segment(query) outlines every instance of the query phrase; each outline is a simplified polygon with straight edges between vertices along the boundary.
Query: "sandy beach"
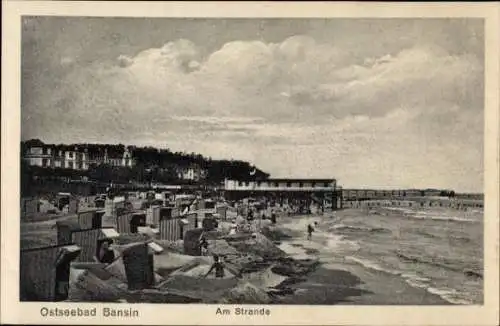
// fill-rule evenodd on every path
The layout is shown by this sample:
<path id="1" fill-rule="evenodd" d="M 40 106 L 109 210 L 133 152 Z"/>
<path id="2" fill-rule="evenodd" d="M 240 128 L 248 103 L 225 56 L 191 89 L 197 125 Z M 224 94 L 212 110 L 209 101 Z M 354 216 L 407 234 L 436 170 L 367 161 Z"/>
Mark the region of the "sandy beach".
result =
<path id="1" fill-rule="evenodd" d="M 354 219 L 359 219 L 369 224 L 377 217 L 388 219 L 393 225 L 399 216 L 387 216 L 381 211 L 368 218 L 366 215 L 376 213 L 360 209 L 347 209 L 320 215 L 308 215 L 280 216 L 276 225 L 261 229 L 263 234 L 289 257 L 301 261 L 319 261 L 309 272 L 285 277 L 287 271 L 275 272 L 264 272 L 246 274 L 252 284 L 259 284 L 258 277 L 265 279 L 263 288 L 274 289 L 275 295 L 271 295 L 271 304 L 304 304 L 327 305 L 337 304 L 360 305 L 444 305 L 465 303 L 453 296 L 454 292 L 434 287 L 426 274 L 406 273 L 402 270 L 391 270 L 379 263 L 361 258 L 358 254 L 370 249 L 380 255 L 390 257 L 396 252 L 386 244 L 380 246 L 381 240 L 391 242 L 392 237 L 400 238 L 400 232 L 406 232 L 400 220 L 396 231 L 385 229 L 383 224 L 375 229 L 364 226 L 351 226 L 343 224 Z M 21 223 L 22 242 L 31 245 L 49 245 L 55 242 L 55 224 L 57 220 L 69 220 L 71 216 L 62 216 L 54 220 L 37 222 Z M 360 230 L 363 236 L 376 244 L 368 247 L 363 241 L 354 241 L 352 237 L 340 235 L 338 230 L 347 230 L 349 234 Z M 311 239 L 307 238 L 307 225 L 313 225 L 315 229 Z M 436 216 L 435 223 L 443 223 L 443 216 L 437 216 L 435 212 L 428 212 L 429 216 Z M 439 273 L 446 275 L 446 266 L 433 261 L 439 268 Z M 414 224 L 424 227 L 425 221 L 415 219 Z M 455 223 L 466 223 L 459 219 L 453 217 Z M 419 265 L 414 262 L 411 268 L 418 270 Z M 167 258 L 173 255 L 185 257 L 172 252 Z M 398 247 L 398 243 L 390 243 L 394 247 Z"/>

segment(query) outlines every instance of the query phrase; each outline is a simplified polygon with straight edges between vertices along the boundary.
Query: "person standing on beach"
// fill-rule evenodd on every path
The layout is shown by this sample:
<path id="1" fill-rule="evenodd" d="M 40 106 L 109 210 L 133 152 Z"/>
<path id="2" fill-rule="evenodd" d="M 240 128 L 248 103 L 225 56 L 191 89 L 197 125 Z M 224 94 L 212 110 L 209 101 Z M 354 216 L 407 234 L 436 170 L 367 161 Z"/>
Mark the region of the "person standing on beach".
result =
<path id="1" fill-rule="evenodd" d="M 277 220 L 276 222 L 276 214 L 274 210 L 273 210 L 271 214 L 271 220 L 272 224 L 276 224 Z"/>
<path id="2" fill-rule="evenodd" d="M 224 266 L 219 260 L 219 256 L 217 255 L 213 255 L 214 262 L 208 272 L 205 274 L 204 278 L 206 278 L 215 268 L 215 277 L 218 278 L 223 278 L 225 274 L 224 271 Z"/>
<path id="3" fill-rule="evenodd" d="M 252 221 L 253 219 L 253 211 L 250 209 L 248 212 L 247 219 L 248 221 Z"/>
<path id="4" fill-rule="evenodd" d="M 311 240 L 312 236 L 312 233 L 314 230 L 311 224 L 309 224 L 307 228 L 308 236 L 307 235 L 308 240 Z"/>

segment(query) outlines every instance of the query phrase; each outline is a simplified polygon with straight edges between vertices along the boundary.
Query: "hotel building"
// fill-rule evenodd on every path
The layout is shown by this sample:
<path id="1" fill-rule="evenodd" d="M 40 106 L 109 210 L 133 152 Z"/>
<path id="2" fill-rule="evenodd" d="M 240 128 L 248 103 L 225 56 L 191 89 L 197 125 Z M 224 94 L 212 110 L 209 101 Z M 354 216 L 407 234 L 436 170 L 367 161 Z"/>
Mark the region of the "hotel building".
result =
<path id="1" fill-rule="evenodd" d="M 91 147 L 83 146 L 61 145 L 46 144 L 37 140 L 26 142 L 23 150 L 22 157 L 30 166 L 34 166 L 50 168 L 62 168 L 80 170 L 88 170 L 92 164 L 98 165 L 103 164 L 108 164 L 112 166 L 131 167 L 135 164 L 129 147 L 126 147 L 122 150 L 116 150 L 109 154 L 107 147 L 91 145 Z"/>

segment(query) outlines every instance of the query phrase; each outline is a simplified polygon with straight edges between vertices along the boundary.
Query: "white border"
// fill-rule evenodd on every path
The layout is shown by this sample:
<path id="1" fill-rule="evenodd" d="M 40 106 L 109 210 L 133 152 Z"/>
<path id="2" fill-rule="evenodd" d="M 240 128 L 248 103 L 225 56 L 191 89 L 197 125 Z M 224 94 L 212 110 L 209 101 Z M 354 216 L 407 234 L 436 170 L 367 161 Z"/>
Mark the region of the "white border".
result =
<path id="1" fill-rule="evenodd" d="M 1 197 L 1 306 L 0 317 L 2 323 L 51 324 L 186 324 L 241 325 L 288 324 L 303 325 L 307 324 L 386 325 L 496 325 L 498 321 L 499 291 L 498 249 L 499 211 L 499 142 L 498 138 L 499 114 L 499 7 L 496 3 L 350 3 L 290 2 L 243 2 L 236 3 L 222 2 L 172 2 L 168 3 L 150 2 L 71 2 L 3 1 L 2 6 L 2 62 Z M 306 306 L 269 306 L 272 312 L 270 316 L 263 317 L 215 316 L 216 305 L 191 305 L 125 304 L 126 307 L 138 307 L 142 316 L 138 319 L 96 318 L 41 318 L 39 311 L 42 306 L 53 307 L 124 307 L 124 304 L 18 303 L 19 236 L 19 184 L 20 106 L 20 15 L 177 17 L 368 17 L 373 18 L 408 17 L 473 17 L 485 19 L 486 56 L 485 139 L 484 145 L 485 161 L 484 183 L 485 187 L 485 300 L 483 306 Z"/>

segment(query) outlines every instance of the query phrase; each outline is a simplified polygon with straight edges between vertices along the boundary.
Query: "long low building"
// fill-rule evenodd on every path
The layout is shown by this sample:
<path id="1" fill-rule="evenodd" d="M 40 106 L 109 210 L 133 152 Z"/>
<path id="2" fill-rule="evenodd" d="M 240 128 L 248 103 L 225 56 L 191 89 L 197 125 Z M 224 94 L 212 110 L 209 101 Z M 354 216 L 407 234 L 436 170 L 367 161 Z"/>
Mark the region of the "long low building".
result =
<path id="1" fill-rule="evenodd" d="M 229 200 L 238 200 L 250 197 L 264 197 L 275 200 L 282 203 L 299 200 L 305 202 L 315 202 L 323 206 L 329 206 L 333 209 L 339 208 L 341 197 L 338 192 L 337 183 L 335 179 L 289 179 L 279 178 L 281 179 L 249 180 L 225 180 L 224 187 L 224 197 Z"/>

